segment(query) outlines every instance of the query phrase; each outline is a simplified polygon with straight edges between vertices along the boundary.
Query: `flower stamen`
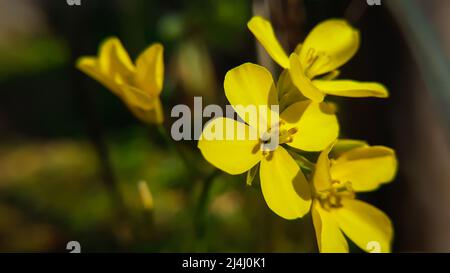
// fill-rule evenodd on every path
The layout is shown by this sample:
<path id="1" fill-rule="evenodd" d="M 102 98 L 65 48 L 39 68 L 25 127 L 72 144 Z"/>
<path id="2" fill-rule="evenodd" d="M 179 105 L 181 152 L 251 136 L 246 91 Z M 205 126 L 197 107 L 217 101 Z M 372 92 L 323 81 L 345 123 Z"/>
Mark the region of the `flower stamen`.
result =
<path id="1" fill-rule="evenodd" d="M 331 181 L 332 187 L 327 190 L 322 191 L 315 194 L 315 198 L 317 198 L 323 208 L 329 210 L 329 209 L 342 207 L 342 198 L 355 198 L 355 193 L 352 188 L 350 182 L 345 183 L 344 185 L 339 187 L 340 181 Z"/>
<path id="2" fill-rule="evenodd" d="M 316 76 L 315 71 L 322 70 L 320 69 L 329 64 L 331 60 L 329 56 L 324 52 L 319 52 L 312 48 L 311 47 L 308 51 L 306 58 L 306 62 L 304 70 L 308 78 L 312 79 Z"/>

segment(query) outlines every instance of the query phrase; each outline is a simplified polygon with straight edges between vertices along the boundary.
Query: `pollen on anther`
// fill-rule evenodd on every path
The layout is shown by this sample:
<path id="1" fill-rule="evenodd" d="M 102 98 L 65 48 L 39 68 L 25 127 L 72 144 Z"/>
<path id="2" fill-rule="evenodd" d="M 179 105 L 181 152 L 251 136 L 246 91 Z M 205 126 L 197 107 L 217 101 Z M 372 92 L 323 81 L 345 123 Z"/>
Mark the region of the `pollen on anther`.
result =
<path id="1" fill-rule="evenodd" d="M 296 134 L 298 131 L 298 129 L 294 127 L 294 128 L 289 129 L 288 132 L 290 135 Z"/>

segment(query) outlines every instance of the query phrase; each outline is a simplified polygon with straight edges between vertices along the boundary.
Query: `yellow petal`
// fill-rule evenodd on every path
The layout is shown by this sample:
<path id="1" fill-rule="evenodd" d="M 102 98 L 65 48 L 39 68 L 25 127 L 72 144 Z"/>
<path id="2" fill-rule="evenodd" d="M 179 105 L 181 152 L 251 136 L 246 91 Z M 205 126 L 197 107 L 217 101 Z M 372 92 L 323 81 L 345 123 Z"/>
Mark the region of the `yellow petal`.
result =
<path id="1" fill-rule="evenodd" d="M 371 191 L 377 189 L 382 184 L 392 181 L 396 173 L 397 167 L 397 162 L 394 150 L 383 146 L 374 146 L 370 147 L 362 147 L 351 150 L 342 154 L 334 163 L 331 168 L 331 173 L 333 180 L 339 181 L 341 183 L 351 182 L 352 188 L 356 191 Z"/>
<path id="2" fill-rule="evenodd" d="M 340 228 L 345 234 L 350 239 L 359 247 L 366 251 L 370 251 L 373 246 L 376 245 L 380 246 L 379 252 L 391 252 L 391 243 L 393 235 L 393 229 L 392 224 L 388 216 L 378 209 L 364 202 L 355 199 L 343 198 L 341 201 L 342 207 L 336 209 L 332 209 L 331 212 L 334 216 Z"/>
<path id="3" fill-rule="evenodd" d="M 77 60 L 77 62 L 76 67 L 83 72 L 92 78 L 96 80 L 117 95 L 120 95 L 121 93 L 119 86 L 115 82 L 112 78 L 108 78 L 105 74 L 102 74 L 99 68 L 98 62 L 97 58 L 93 57 L 82 57 Z"/>
<path id="4" fill-rule="evenodd" d="M 311 77 L 329 72 L 339 67 L 348 61 L 358 50 L 360 42 L 359 32 L 351 26 L 344 20 L 336 19 L 331 19 L 318 24 L 308 35 L 304 42 L 299 55 L 303 65 L 303 67 L 312 66 L 308 70 L 308 75 Z M 313 64 L 311 65 L 311 60 L 315 60 Z"/>
<path id="5" fill-rule="evenodd" d="M 298 43 L 293 52 L 293 53 L 297 53 L 295 54 L 300 55 L 301 49 L 303 45 L 301 44 L 303 43 L 299 43 L 299 45 Z"/>
<path id="6" fill-rule="evenodd" d="M 290 106 L 285 110 L 282 113 L 280 117 L 285 123 L 286 129 L 296 128 L 298 132 L 293 135 L 293 141 L 287 144 L 293 147 L 306 151 L 320 151 L 324 149 L 334 141 L 338 137 L 339 131 L 339 127 L 337 119 L 334 113 L 329 113 L 325 104 L 306 101 L 298 102 Z"/>
<path id="7" fill-rule="evenodd" d="M 326 80 L 328 81 L 333 80 L 339 76 L 340 75 L 340 71 L 338 70 L 334 70 L 330 72 L 329 71 L 326 75 L 325 73 L 321 78 L 320 76 L 320 80 Z"/>
<path id="8" fill-rule="evenodd" d="M 294 91 L 297 93 L 299 93 L 297 89 L 292 82 L 291 78 L 287 69 L 286 69 L 282 71 L 278 79 L 276 89 L 277 87 L 278 93 L 278 98 L 280 99 L 286 94 Z"/>
<path id="9" fill-rule="evenodd" d="M 156 43 L 147 48 L 144 52 L 140 54 L 136 61 L 136 83 L 138 87 L 144 90 L 153 96 L 159 95 L 163 87 L 164 73 L 163 51 L 163 47 L 160 43 Z"/>
<path id="10" fill-rule="evenodd" d="M 291 156 L 283 147 L 279 146 L 272 155 L 266 158 L 261 161 L 260 170 L 261 189 L 266 202 L 270 209 L 283 218 L 288 219 L 295 219 L 303 216 L 309 211 L 311 203 L 311 194 L 309 186 L 304 176 L 299 167 Z"/>
<path id="11" fill-rule="evenodd" d="M 112 37 L 104 41 L 101 46 L 99 52 L 99 60 L 98 58 L 100 72 L 117 81 L 118 76 L 122 81 L 128 82 L 126 81 L 134 71 L 135 69 L 133 64 L 127 52 L 118 38 Z"/>
<path id="12" fill-rule="evenodd" d="M 318 246 L 321 253 L 348 253 L 349 251 L 347 242 L 341 231 L 340 231 L 336 221 L 331 213 L 323 209 L 318 201 L 314 201 L 312 208 L 312 217 L 317 239 Z"/>
<path id="13" fill-rule="evenodd" d="M 302 101 L 303 100 L 307 100 L 307 98 L 300 92 L 298 90 L 292 81 L 288 70 L 284 70 L 281 74 L 278 80 L 277 85 L 278 95 L 280 108 L 280 112 L 281 112 L 289 106 L 296 102 Z"/>
<path id="14" fill-rule="evenodd" d="M 304 69 L 303 71 L 302 65 L 299 58 L 297 54 L 293 53 L 289 58 L 290 62 L 290 67 L 289 72 L 293 83 L 302 94 L 306 97 L 312 100 L 312 101 L 319 102 L 323 101 L 325 94 L 318 89 L 311 81 L 306 75 Z"/>
<path id="15" fill-rule="evenodd" d="M 329 145 L 329 147 L 328 147 L 321 152 L 317 161 L 313 176 L 313 183 L 315 191 L 319 193 L 323 191 L 329 190 L 332 187 L 330 171 L 330 165 L 331 165 L 329 157 L 329 153 L 333 146 L 334 145 Z"/>
<path id="16" fill-rule="evenodd" d="M 265 67 L 250 63 L 246 63 L 228 71 L 225 77 L 224 84 L 225 94 L 228 100 L 240 117 L 249 124 L 259 129 L 261 124 L 265 126 L 272 124 L 270 120 L 271 113 L 274 120 L 278 118 L 278 113 L 270 110 L 272 105 L 278 106 L 277 91 L 275 87 L 271 73 Z"/>
<path id="17" fill-rule="evenodd" d="M 386 88 L 381 84 L 373 82 L 360 82 L 349 80 L 333 80 L 329 81 L 323 80 L 314 80 L 313 83 L 318 89 L 327 94 L 332 95 L 348 97 L 369 97 L 388 98 L 389 94 Z"/>
<path id="18" fill-rule="evenodd" d="M 333 158 L 337 158 L 343 154 L 344 153 L 350 150 L 361 147 L 367 147 L 368 145 L 366 141 L 350 139 L 338 139 L 334 145 L 333 148 L 330 153 L 330 157 Z"/>
<path id="19" fill-rule="evenodd" d="M 140 108 L 144 110 L 148 110 L 154 107 L 154 102 L 157 98 L 158 97 L 153 97 L 146 91 L 124 84 L 120 85 L 121 92 L 121 96 L 125 101 L 127 104 Z"/>
<path id="20" fill-rule="evenodd" d="M 283 49 L 275 35 L 274 31 L 270 22 L 263 18 L 259 16 L 254 16 L 248 23 L 247 25 L 249 29 L 265 49 L 272 58 L 277 63 L 284 68 L 289 68 L 289 60 L 287 55 Z"/>
<path id="21" fill-rule="evenodd" d="M 139 119 L 143 122 L 149 124 L 162 124 L 164 120 L 163 111 L 160 99 L 157 97 L 152 101 L 152 105 L 149 109 L 145 109 L 138 107 L 127 104 L 131 112 Z"/>
<path id="22" fill-rule="evenodd" d="M 141 200 L 143 208 L 150 211 L 154 209 L 154 200 L 153 195 L 146 181 L 142 180 L 138 182 L 137 187 L 138 185 L 138 190 Z"/>
<path id="23" fill-rule="evenodd" d="M 240 174 L 250 169 L 260 161 L 262 157 L 259 144 L 259 140 L 250 137 L 252 128 L 245 124 L 228 118 L 217 118 L 210 122 L 206 125 L 198 142 L 198 147 L 206 160 L 216 167 L 230 174 Z"/>

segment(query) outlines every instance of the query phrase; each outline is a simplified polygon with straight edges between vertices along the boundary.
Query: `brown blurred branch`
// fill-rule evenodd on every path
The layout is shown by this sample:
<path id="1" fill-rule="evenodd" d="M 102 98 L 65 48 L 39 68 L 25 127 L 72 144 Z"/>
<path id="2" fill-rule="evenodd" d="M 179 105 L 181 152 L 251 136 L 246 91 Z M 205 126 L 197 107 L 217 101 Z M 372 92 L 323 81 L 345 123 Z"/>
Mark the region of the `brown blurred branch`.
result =
<path id="1" fill-rule="evenodd" d="M 356 25 L 357 22 L 360 21 L 369 6 L 366 1 L 357 0 L 353 0 L 349 5 L 346 10 L 344 16 L 352 25 Z"/>
<path id="2" fill-rule="evenodd" d="M 263 47 L 255 40 L 257 52 L 257 55 L 258 63 L 266 68 L 273 73 L 275 69 L 275 65 L 271 58 L 267 53 Z M 253 15 L 258 15 L 263 17 L 267 19 L 270 19 L 269 3 L 268 5 L 269 0 L 254 0 L 253 3 Z"/>
<path id="3" fill-rule="evenodd" d="M 301 40 L 303 36 L 304 32 L 303 28 L 305 20 L 305 16 L 303 0 L 253 0 L 253 15 L 258 15 L 270 20 L 274 28 L 276 35 L 288 55 L 292 51 Z M 280 69 L 278 67 L 273 61 L 262 46 L 256 41 L 258 63 L 270 70 L 273 74 Z"/>

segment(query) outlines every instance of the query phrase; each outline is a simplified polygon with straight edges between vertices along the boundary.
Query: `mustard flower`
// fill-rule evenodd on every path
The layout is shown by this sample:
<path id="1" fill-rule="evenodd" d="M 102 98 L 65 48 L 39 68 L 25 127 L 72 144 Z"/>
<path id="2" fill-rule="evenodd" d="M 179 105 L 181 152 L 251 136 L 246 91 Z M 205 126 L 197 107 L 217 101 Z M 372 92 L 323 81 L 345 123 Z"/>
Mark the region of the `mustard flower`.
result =
<path id="1" fill-rule="evenodd" d="M 332 95 L 350 97 L 378 97 L 383 98 L 388 97 L 388 91 L 384 86 L 378 83 L 370 82 L 359 82 L 351 80 L 334 80 L 339 74 L 338 68 L 350 60 L 358 50 L 360 43 L 360 39 L 359 32 L 349 25 L 345 20 L 337 19 L 329 19 L 317 25 L 307 36 L 303 44 L 299 44 L 290 56 L 287 55 L 277 39 L 270 22 L 259 16 L 255 16 L 247 23 L 250 30 L 272 58 L 276 62 L 283 68 L 288 70 L 293 83 L 304 96 L 316 102 L 321 102 L 327 94 Z"/>
<path id="2" fill-rule="evenodd" d="M 311 211 L 318 245 L 320 252 L 349 252 L 348 245 L 343 233 L 359 247 L 368 252 L 374 244 L 378 245 L 380 252 L 390 252 L 393 233 L 392 224 L 388 216 L 378 209 L 367 203 L 355 199 L 355 192 L 365 192 L 377 189 L 380 185 L 390 182 L 394 178 L 397 168 L 397 161 L 393 150 L 383 146 L 368 146 L 364 144 L 353 147 L 349 146 L 349 141 L 342 141 L 335 144 L 335 149 L 331 150 L 332 146 L 322 151 L 317 162 L 313 177 L 314 197 Z M 328 159 L 331 151 L 332 160 Z"/>
<path id="3" fill-rule="evenodd" d="M 311 202 L 311 190 L 304 176 L 296 162 L 285 148 L 285 144 L 298 149 L 309 151 L 321 151 L 337 138 L 339 129 L 338 123 L 335 115 L 328 112 L 324 104 L 306 100 L 292 104 L 279 114 L 269 109 L 270 106 L 278 105 L 277 89 L 274 83 L 271 73 L 263 67 L 252 63 L 246 63 L 227 72 L 224 82 L 225 95 L 237 114 L 244 122 L 222 117 L 214 119 L 206 125 L 198 142 L 198 146 L 205 159 L 216 167 L 232 175 L 240 174 L 250 170 L 259 163 L 259 170 L 262 192 L 268 207 L 278 215 L 286 219 L 293 219 L 301 217 L 309 211 Z M 258 115 L 259 119 L 252 118 L 246 110 L 252 106 L 262 107 Z M 265 142 L 276 136 L 279 140 L 274 149 L 265 149 Z M 251 135 L 258 136 L 252 139 Z"/>
<path id="4" fill-rule="evenodd" d="M 77 62 L 77 68 L 98 81 L 120 98 L 127 106 L 136 117 L 146 123 L 155 124 L 161 124 L 163 121 L 163 112 L 159 96 L 163 87 L 164 72 L 163 53 L 163 46 L 158 43 L 151 45 L 139 55 L 134 64 L 118 38 L 113 37 L 105 40 L 99 48 L 98 57 L 90 56 L 81 57 Z"/>

